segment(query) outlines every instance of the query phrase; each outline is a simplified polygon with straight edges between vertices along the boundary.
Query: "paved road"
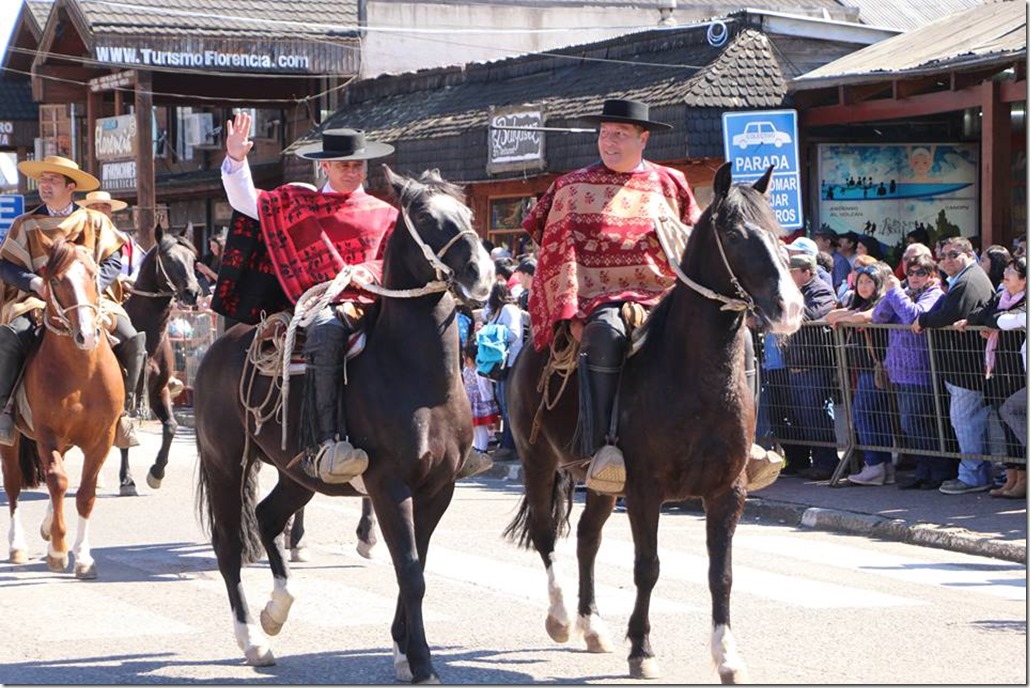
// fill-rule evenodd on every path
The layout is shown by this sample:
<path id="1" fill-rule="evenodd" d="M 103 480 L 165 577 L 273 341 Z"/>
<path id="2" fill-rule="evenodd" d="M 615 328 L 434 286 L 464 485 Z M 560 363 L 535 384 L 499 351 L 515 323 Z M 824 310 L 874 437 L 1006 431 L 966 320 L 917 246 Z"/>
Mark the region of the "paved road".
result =
<path id="1" fill-rule="evenodd" d="M 42 491 L 33 492 L 23 504 L 26 528 L 32 533 L 30 564 L 0 567 L 0 683 L 393 683 L 388 627 L 397 594 L 392 569 L 385 558 L 367 561 L 354 553 L 358 501 L 316 497 L 308 511 L 309 562 L 293 565 L 296 601 L 288 624 L 273 643 L 279 664 L 258 670 L 244 665 L 233 638 L 224 587 L 194 509 L 195 454 L 191 437 L 184 432 L 176 442 L 170 474 L 159 492 L 141 486 L 141 497 L 117 498 L 116 461 L 105 466 L 106 491 L 96 508 L 92 538 L 101 578 L 92 583 L 46 572 L 43 543 L 34 534 L 46 506 Z M 734 630 L 755 682 L 765 683 L 1026 683 L 1026 569 L 1023 565 L 959 553 L 748 521 L 741 525 L 735 540 Z M 615 639 L 616 653 L 591 656 L 579 644 L 555 645 L 545 635 L 546 581 L 537 556 L 501 539 L 500 534 L 516 508 L 520 487 L 492 479 L 462 483 L 429 552 L 426 627 L 443 682 L 509 684 L 536 682 L 626 682 L 626 646 L 621 640 L 633 601 L 631 540 L 625 514 L 615 514 L 606 529 L 597 572 L 599 604 Z M 652 639 L 664 672 L 663 683 L 717 682 L 708 657 L 709 600 L 706 585 L 702 516 L 673 510 L 663 517 L 660 534 L 662 573 L 653 600 Z M 272 585 L 267 569 L 261 562 L 245 570 L 245 585 L 252 609 L 262 606 Z M 574 542 L 565 540 L 561 548 L 568 596 L 574 595 Z M 137 453 L 134 463 L 140 478 L 149 464 L 149 453 Z M 143 438 L 146 450 L 156 443 L 156 434 Z"/>

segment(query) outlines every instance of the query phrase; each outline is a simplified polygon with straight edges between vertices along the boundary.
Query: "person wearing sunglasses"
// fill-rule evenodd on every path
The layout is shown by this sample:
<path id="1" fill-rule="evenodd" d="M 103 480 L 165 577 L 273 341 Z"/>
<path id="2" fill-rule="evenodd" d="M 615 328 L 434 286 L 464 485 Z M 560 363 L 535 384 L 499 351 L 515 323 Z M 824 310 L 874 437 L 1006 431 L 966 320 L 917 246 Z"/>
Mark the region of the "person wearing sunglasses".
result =
<path id="1" fill-rule="evenodd" d="M 905 329 L 890 329 L 884 363 L 898 404 L 902 447 L 910 453 L 915 463 L 915 474 L 910 479 L 897 481 L 898 489 L 938 489 L 945 481 L 955 478 L 957 461 L 921 453 L 937 450 L 933 387 L 927 338 Z M 935 264 L 928 250 L 905 262 L 904 285 L 895 277 L 889 278 L 884 298 L 873 309 L 871 322 L 910 325 L 921 315 L 929 311 L 942 295 Z"/>
<path id="2" fill-rule="evenodd" d="M 936 333 L 931 343 L 937 354 L 937 366 L 950 396 L 949 415 L 961 453 L 970 456 L 989 454 L 988 437 L 988 420 L 990 409 L 984 397 L 981 364 L 984 353 L 984 341 L 975 333 L 949 330 Z M 966 317 L 989 302 L 995 292 L 989 278 L 975 259 L 970 241 L 963 237 L 951 237 L 941 244 L 939 265 L 947 277 L 948 288 L 944 296 L 912 323 L 912 332 L 919 334 L 928 328 L 945 328 Z M 991 462 L 975 458 L 962 458 L 959 465 L 957 478 L 944 482 L 939 489 L 942 494 L 955 495 L 985 491 L 991 488 Z"/>

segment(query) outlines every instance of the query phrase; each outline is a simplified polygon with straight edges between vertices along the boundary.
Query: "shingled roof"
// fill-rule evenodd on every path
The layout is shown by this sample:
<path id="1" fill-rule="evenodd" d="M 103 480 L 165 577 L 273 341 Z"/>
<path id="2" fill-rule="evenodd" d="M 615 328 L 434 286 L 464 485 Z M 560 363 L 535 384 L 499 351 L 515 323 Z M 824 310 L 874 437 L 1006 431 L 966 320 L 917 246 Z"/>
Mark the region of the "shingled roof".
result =
<path id="1" fill-rule="evenodd" d="M 159 0 L 75 0 L 91 31 L 98 35 L 167 36 L 181 37 L 195 36 L 222 36 L 240 38 L 339 38 L 356 36 L 358 21 L 357 0 Z"/>
<path id="2" fill-rule="evenodd" d="M 730 38 L 723 47 L 709 45 L 704 25 L 652 30 L 582 46 L 484 64 L 475 64 L 367 79 L 350 85 L 345 93 L 346 102 L 320 128 L 353 127 L 365 129 L 371 139 L 393 143 L 397 148 L 396 166 L 414 171 L 431 163 L 451 179 L 467 181 L 483 178 L 490 107 L 536 105 L 543 109 L 548 127 L 576 124 L 577 118 L 599 112 L 602 100 L 611 97 L 638 99 L 651 104 L 653 118 L 674 124 L 674 132 L 653 136 L 650 150 L 656 159 L 682 159 L 693 156 L 721 155 L 720 113 L 727 109 L 767 108 L 782 105 L 787 87 L 768 36 L 744 24 L 729 19 Z M 597 151 L 592 138 L 557 135 L 548 138 L 548 160 L 564 170 L 591 162 Z M 318 137 L 314 131 L 291 148 Z M 449 139 L 446 147 L 434 145 L 433 140 Z"/>

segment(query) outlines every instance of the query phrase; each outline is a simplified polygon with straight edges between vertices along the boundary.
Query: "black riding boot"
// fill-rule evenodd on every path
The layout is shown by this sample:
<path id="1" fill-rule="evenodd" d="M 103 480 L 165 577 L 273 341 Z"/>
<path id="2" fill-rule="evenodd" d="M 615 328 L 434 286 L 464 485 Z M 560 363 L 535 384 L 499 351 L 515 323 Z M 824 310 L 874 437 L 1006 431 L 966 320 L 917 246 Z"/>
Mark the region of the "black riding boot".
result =
<path id="1" fill-rule="evenodd" d="M 612 427 L 621 368 L 625 355 L 627 340 L 625 328 L 617 305 L 600 308 L 584 327 L 579 364 L 581 392 L 580 407 L 581 418 L 578 430 L 583 455 L 592 457 L 586 478 L 587 487 L 603 493 L 618 494 L 623 491 L 626 477 L 625 462 L 621 451 L 617 446 L 616 430 Z"/>
<path id="2" fill-rule="evenodd" d="M 23 366 L 25 356 L 23 346 L 17 334 L 7 326 L 0 326 L 0 444 L 7 446 L 13 445 L 16 434 L 13 411 L 7 408 Z"/>
<path id="3" fill-rule="evenodd" d="M 316 432 L 315 436 L 318 446 L 311 461 L 304 462 L 305 471 L 312 477 L 316 477 L 327 483 L 346 483 L 363 474 L 369 464 L 366 451 L 354 447 L 348 440 L 344 409 L 341 392 L 343 385 L 340 366 L 320 366 L 314 363 L 312 355 L 308 355 L 306 384 L 311 385 L 312 404 L 306 409 L 312 413 Z"/>
<path id="4" fill-rule="evenodd" d="M 139 332 L 134 336 L 127 339 L 114 348 L 114 353 L 122 370 L 125 393 L 125 408 L 119 420 L 115 440 L 115 446 L 124 450 L 140 444 L 135 432 L 131 416 L 135 410 L 139 381 L 147 358 L 146 347 L 146 332 Z"/>

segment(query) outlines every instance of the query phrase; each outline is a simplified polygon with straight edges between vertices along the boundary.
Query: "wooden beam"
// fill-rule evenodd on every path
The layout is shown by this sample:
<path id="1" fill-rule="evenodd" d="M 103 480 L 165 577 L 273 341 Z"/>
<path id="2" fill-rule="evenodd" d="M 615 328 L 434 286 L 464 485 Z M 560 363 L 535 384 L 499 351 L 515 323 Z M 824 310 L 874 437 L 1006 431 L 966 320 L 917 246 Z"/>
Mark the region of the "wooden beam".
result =
<path id="1" fill-rule="evenodd" d="M 925 94 L 902 99 L 879 99 L 850 105 L 817 106 L 799 110 L 801 126 L 821 126 L 858 123 L 873 121 L 908 118 L 936 114 L 980 106 L 982 99 L 978 89 L 966 89 L 958 92 L 947 91 Z"/>
<path id="2" fill-rule="evenodd" d="M 868 100 L 886 93 L 890 93 L 892 85 L 888 82 L 877 82 L 875 83 L 859 84 L 841 87 L 841 102 L 844 104 L 854 104 Z"/>
<path id="3" fill-rule="evenodd" d="M 1009 103 L 1023 101 L 1027 101 L 1027 83 L 1025 79 L 1014 82 L 1009 81 L 1001 82 L 1000 87 L 1000 97 L 1002 102 Z"/>
<path id="4" fill-rule="evenodd" d="M 86 163 L 86 169 L 99 176 L 99 170 L 97 165 L 96 152 L 96 120 L 101 117 L 102 103 L 102 94 L 90 90 L 87 94 L 87 153 L 85 157 Z"/>
<path id="5" fill-rule="evenodd" d="M 937 75 L 915 79 L 908 79 L 896 80 L 894 83 L 894 98 L 901 99 L 935 91 L 950 86 L 950 81 L 946 75 L 936 76 Z"/>
<path id="6" fill-rule="evenodd" d="M 989 69 L 963 72 L 953 72 L 951 76 L 951 86 L 952 90 L 960 90 L 978 85 L 989 80 L 995 75 L 1002 71 L 1002 68 L 996 66 Z"/>
<path id="7" fill-rule="evenodd" d="M 138 206 L 137 240 L 145 250 L 149 250 L 155 243 L 154 230 L 156 211 L 155 174 L 153 151 L 152 123 L 153 117 L 153 100 L 151 72 L 141 70 L 137 75 L 135 89 L 135 108 L 138 143 L 136 179 L 137 200 Z"/>
<path id="8" fill-rule="evenodd" d="M 982 100 L 981 179 L 980 230 L 982 246 L 986 247 L 993 243 L 1009 244 L 1012 230 L 1011 226 L 1012 182 L 1010 178 L 1011 154 L 1011 106 L 1000 101 L 1000 83 L 987 80 L 980 89 Z"/>

